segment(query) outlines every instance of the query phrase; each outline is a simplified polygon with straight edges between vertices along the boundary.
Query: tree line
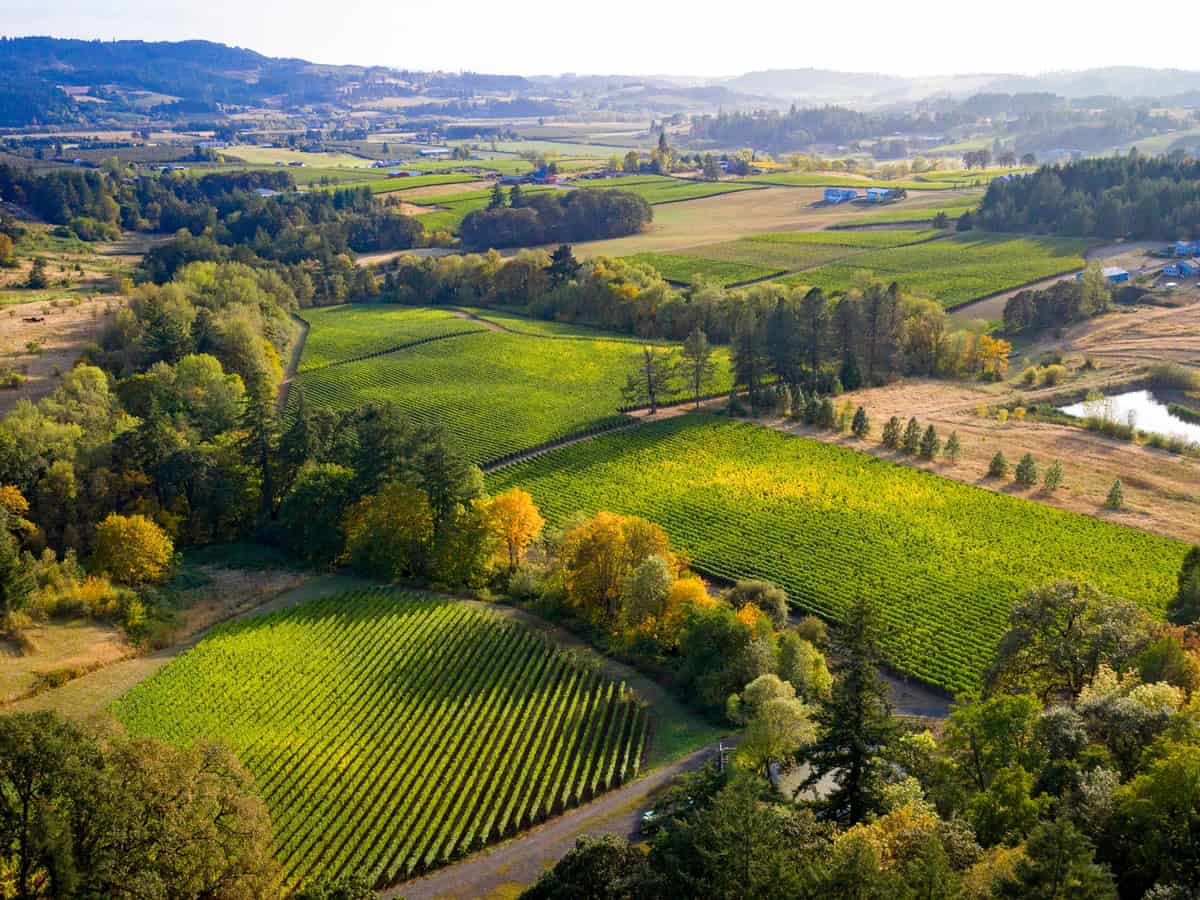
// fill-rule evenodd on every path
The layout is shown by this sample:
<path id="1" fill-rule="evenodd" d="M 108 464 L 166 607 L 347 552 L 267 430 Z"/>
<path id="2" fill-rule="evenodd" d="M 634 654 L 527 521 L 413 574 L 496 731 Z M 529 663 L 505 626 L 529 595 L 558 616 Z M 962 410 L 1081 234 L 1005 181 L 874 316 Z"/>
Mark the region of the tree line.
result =
<path id="1" fill-rule="evenodd" d="M 640 232 L 653 218 L 652 207 L 642 198 L 626 191 L 577 189 L 559 192 L 523 194 L 519 185 L 514 185 L 506 199 L 497 184 L 488 208 L 467 213 L 460 226 L 460 236 L 465 246 L 479 249 L 537 245 L 543 243 L 595 240 L 622 236 Z"/>

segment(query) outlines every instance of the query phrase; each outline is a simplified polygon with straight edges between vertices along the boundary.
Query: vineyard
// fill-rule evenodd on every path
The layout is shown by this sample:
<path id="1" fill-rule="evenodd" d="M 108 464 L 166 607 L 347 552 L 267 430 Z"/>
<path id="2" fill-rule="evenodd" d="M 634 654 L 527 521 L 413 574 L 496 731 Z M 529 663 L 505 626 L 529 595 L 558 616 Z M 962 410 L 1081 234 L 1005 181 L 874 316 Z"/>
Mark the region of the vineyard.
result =
<path id="1" fill-rule="evenodd" d="M 666 280 L 683 284 L 690 284 L 702 281 L 715 283 L 725 287 L 782 274 L 784 270 L 739 262 L 708 258 L 702 256 L 665 253 L 643 253 L 625 257 L 628 261 L 651 265 Z"/>
<path id="2" fill-rule="evenodd" d="M 1083 253 L 1092 245 L 1087 240 L 967 233 L 936 241 L 871 251 L 850 258 L 785 277 L 782 282 L 809 287 L 820 287 L 827 291 L 845 290 L 854 284 L 859 272 L 865 271 L 878 280 L 886 282 L 897 281 L 907 291 L 934 298 L 948 310 L 984 296 L 1084 267 Z"/>
<path id="3" fill-rule="evenodd" d="M 346 335 L 334 310 L 315 320 L 309 335 L 327 359 L 331 347 L 357 361 L 301 371 L 293 382 L 302 389 L 289 394 L 293 401 L 301 392 L 309 404 L 345 411 L 370 401 L 393 403 L 419 424 L 442 424 L 470 461 L 481 464 L 558 439 L 620 424 L 623 381 L 641 345 L 625 339 L 611 339 L 598 332 L 484 312 L 503 327 L 528 328 L 528 333 L 480 331 L 481 323 L 451 316 L 447 326 L 467 333 L 445 340 L 434 340 L 364 359 L 360 348 L 380 346 L 369 325 L 371 315 L 393 323 L 397 334 L 438 326 L 437 310 L 376 307 L 348 312 Z M 717 348 L 712 392 L 729 389 L 728 349 Z M 336 336 L 321 337 L 330 328 Z"/>
<path id="4" fill-rule="evenodd" d="M 874 597 L 889 628 L 884 647 L 898 669 L 953 692 L 975 687 L 1001 633 L 1012 604 L 1024 591 L 1060 577 L 1088 580 L 1105 592 L 1126 597 L 1161 615 L 1186 548 L 1175 541 L 964 484 L 848 450 L 713 416 L 689 415 L 575 444 L 493 472 L 487 479 L 490 492 L 518 485 L 530 491 L 549 520 L 559 523 L 573 513 L 606 510 L 640 515 L 662 524 L 699 570 L 724 579 L 759 577 L 779 582 L 798 606 L 835 620 L 857 596 Z"/>
<path id="5" fill-rule="evenodd" d="M 540 635 L 465 603 L 383 590 L 328 597 L 299 607 L 223 626 L 160 672 L 116 701 L 112 710 L 131 732 L 184 743 L 203 738 L 227 741 L 254 776 L 273 819 L 275 850 L 289 885 L 357 872 L 380 886 L 439 865 L 609 789 L 637 773 L 647 737 L 648 716 L 638 698 L 623 685 L 579 663 Z"/>
<path id="6" fill-rule="evenodd" d="M 965 213 L 974 211 L 978 206 L 977 202 L 964 203 L 956 202 L 942 205 L 915 208 L 904 205 L 895 206 L 848 220 L 844 223 L 833 226 L 835 228 L 853 228 L 869 225 L 908 224 L 931 222 L 938 213 L 943 213 L 953 222 Z"/>
<path id="7" fill-rule="evenodd" d="M 710 182 L 665 176 L 651 175 L 578 182 L 577 187 L 591 189 L 617 189 L 640 196 L 652 205 L 697 199 L 758 188 L 762 186 L 741 182 Z"/>
<path id="8" fill-rule="evenodd" d="M 329 307 L 316 307 L 304 310 L 301 315 L 310 325 L 299 366 L 301 372 L 369 356 L 433 337 L 466 334 L 485 330 L 486 326 L 462 318 L 446 310 L 375 304 L 346 304 Z"/>

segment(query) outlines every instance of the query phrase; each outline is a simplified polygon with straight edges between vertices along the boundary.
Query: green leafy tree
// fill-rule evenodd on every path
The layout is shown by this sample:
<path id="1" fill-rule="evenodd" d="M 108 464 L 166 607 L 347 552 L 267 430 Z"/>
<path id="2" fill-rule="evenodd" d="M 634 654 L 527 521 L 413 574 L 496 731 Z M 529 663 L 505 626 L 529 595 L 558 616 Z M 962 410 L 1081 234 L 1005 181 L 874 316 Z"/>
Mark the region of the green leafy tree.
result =
<path id="1" fill-rule="evenodd" d="M 703 177 L 709 181 L 719 181 L 721 174 L 721 170 L 716 160 L 711 153 L 704 155 L 702 166 Z"/>
<path id="2" fill-rule="evenodd" d="M 1032 455 L 1027 452 L 1022 456 L 1017 465 L 1015 471 L 1015 481 L 1024 486 L 1032 486 L 1038 483 L 1038 473 L 1036 463 Z"/>
<path id="3" fill-rule="evenodd" d="M 1009 464 L 1002 451 L 997 451 L 989 463 L 988 473 L 988 477 L 997 478 L 1003 478 L 1007 477 L 1009 470 Z"/>
<path id="4" fill-rule="evenodd" d="M 860 439 L 864 439 L 870 435 L 870 422 L 864 407 L 860 406 L 855 410 L 851 426 L 851 431 L 856 438 Z"/>
<path id="5" fill-rule="evenodd" d="M 1121 510 L 1124 506 L 1124 495 L 1123 486 L 1121 480 L 1117 479 L 1113 483 L 1108 492 L 1105 503 L 1106 508 L 1113 510 Z"/>
<path id="6" fill-rule="evenodd" d="M 1046 491 L 1052 491 L 1056 490 L 1061 486 L 1063 478 L 1063 468 L 1060 460 L 1055 459 L 1046 470 L 1043 477 L 1043 486 Z"/>
<path id="7" fill-rule="evenodd" d="M 747 605 L 755 606 L 767 616 L 778 629 L 786 625 L 789 611 L 787 593 L 771 582 L 762 580 L 739 580 L 734 587 L 725 593 L 724 598 L 736 611 Z"/>
<path id="8" fill-rule="evenodd" d="M 936 458 L 941 450 L 941 440 L 937 433 L 933 423 L 926 428 L 921 440 L 919 451 L 921 457 L 928 460 L 932 460 Z"/>
<path id="9" fill-rule="evenodd" d="M 276 517 L 276 488 L 274 476 L 276 470 L 280 431 L 274 395 L 265 384 L 258 384 L 254 390 L 246 394 L 244 411 L 241 418 L 242 437 L 240 447 L 245 459 L 254 467 L 259 477 L 260 501 L 260 514 L 264 521 Z"/>
<path id="10" fill-rule="evenodd" d="M 679 374 L 698 407 L 705 390 L 711 385 L 716 367 L 712 347 L 704 331 L 697 326 L 689 334 L 682 346 L 679 363 Z"/>
<path id="11" fill-rule="evenodd" d="M 915 454 L 919 452 L 922 433 L 917 421 L 914 416 L 908 422 L 904 430 L 901 442 L 901 450 L 907 454 Z"/>
<path id="12" fill-rule="evenodd" d="M 346 467 L 331 463 L 321 464 L 314 463 L 302 468 L 281 505 L 280 518 L 285 543 L 290 552 L 301 558 L 318 565 L 330 565 L 342 555 L 344 546 L 341 524 L 347 510 L 356 498 L 354 490 L 355 479 L 353 471 Z"/>
<path id="13" fill-rule="evenodd" d="M 1042 762 L 1037 731 L 1041 706 L 1037 699 L 1027 694 L 1012 694 L 1000 693 L 985 698 L 965 697 L 956 702 L 946 723 L 943 748 L 953 763 L 961 779 L 974 792 L 986 791 L 1001 770 L 1017 765 L 1032 771 L 1038 770 Z"/>
<path id="14" fill-rule="evenodd" d="M 1036 826 L 1045 804 L 1044 800 L 1033 798 L 1034 777 L 1018 764 L 997 771 L 987 789 L 973 796 L 967 807 L 967 816 L 981 845 L 988 847 L 1003 843 L 1013 845 L 1017 843 Z"/>
<path id="15" fill-rule="evenodd" d="M 521 900 L 574 900 L 579 897 L 588 900 L 623 900 L 644 895 L 651 880 L 651 873 L 645 854 L 621 837 L 614 835 L 603 835 L 598 837 L 584 836 L 577 839 L 574 847 L 570 850 L 532 886 L 520 894 Z"/>
<path id="16" fill-rule="evenodd" d="M 883 661 L 876 613 L 867 602 L 860 600 L 851 605 L 835 641 L 835 657 L 841 660 L 829 700 L 823 702 L 817 715 L 820 732 L 819 740 L 802 756 L 811 764 L 811 772 L 804 785 L 811 787 L 830 775 L 835 785 L 822 804 L 828 816 L 839 822 L 854 825 L 881 809 L 885 770 L 880 751 L 891 743 L 895 735 L 888 690 L 878 672 Z"/>
<path id="17" fill-rule="evenodd" d="M 881 441 L 882 445 L 890 449 L 899 449 L 901 438 L 901 424 L 898 417 L 892 416 L 885 425 L 881 437 Z"/>
<path id="18" fill-rule="evenodd" d="M 434 533 L 433 514 L 428 498 L 422 490 L 400 482 L 392 482 L 383 486 L 378 494 L 363 498 L 347 512 L 344 523 L 346 561 L 359 570 L 387 580 L 397 580 L 419 573 L 424 566 Z"/>
<path id="19" fill-rule="evenodd" d="M 0 503 L 0 610 L 6 618 L 12 613 L 23 608 L 35 585 L 31 568 L 21 560 L 20 543 L 15 533 L 15 516 Z"/>

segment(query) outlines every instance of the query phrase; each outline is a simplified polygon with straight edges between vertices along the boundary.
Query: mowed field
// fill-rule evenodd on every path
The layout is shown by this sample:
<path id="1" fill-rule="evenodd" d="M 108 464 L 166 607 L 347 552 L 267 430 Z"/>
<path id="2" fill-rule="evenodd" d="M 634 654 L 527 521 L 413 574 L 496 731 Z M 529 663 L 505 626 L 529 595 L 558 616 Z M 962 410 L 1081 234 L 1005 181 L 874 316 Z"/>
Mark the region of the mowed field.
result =
<path id="1" fill-rule="evenodd" d="M 275 849 L 290 887 L 320 877 L 357 873 L 378 886 L 432 868 L 602 792 L 637 774 L 647 738 L 648 712 L 633 692 L 603 673 L 579 663 L 544 636 L 469 603 L 388 590 L 333 595 L 302 606 L 225 625 L 114 703 L 111 709 L 133 735 L 153 735 L 182 745 L 201 738 L 227 741 L 253 775 L 272 816 Z"/>
<path id="2" fill-rule="evenodd" d="M 484 464 L 539 444 L 611 426 L 621 421 L 622 387 L 640 349 L 640 343 L 594 330 L 488 314 L 496 330 L 478 331 L 479 322 L 464 319 L 444 320 L 431 310 L 381 306 L 343 313 L 346 326 L 332 309 L 315 320 L 307 339 L 315 347 L 312 358 L 306 346 L 290 395 L 293 403 L 301 391 L 307 403 L 344 411 L 368 402 L 393 402 L 416 422 L 442 425 L 471 462 Z M 392 336 L 403 337 L 426 330 L 459 329 L 465 333 L 442 340 L 433 340 L 363 359 L 365 348 L 383 349 L 385 343 L 370 326 L 372 312 Z M 729 390 L 728 350 L 718 347 L 712 391 Z M 328 362 L 338 354 L 347 362 Z"/>
<path id="3" fill-rule="evenodd" d="M 551 522 L 602 509 L 640 515 L 660 523 L 700 570 L 726 579 L 767 578 L 783 586 L 797 605 L 835 621 L 856 597 L 875 598 L 888 628 L 884 648 L 896 668 L 949 691 L 975 688 L 1002 632 L 1012 603 L 1025 591 L 1060 577 L 1082 579 L 1161 615 L 1186 548 L 1179 542 L 964 484 L 853 451 L 714 416 L 691 414 L 565 447 L 497 470 L 487 477 L 491 492 L 517 485 L 530 491 Z"/>

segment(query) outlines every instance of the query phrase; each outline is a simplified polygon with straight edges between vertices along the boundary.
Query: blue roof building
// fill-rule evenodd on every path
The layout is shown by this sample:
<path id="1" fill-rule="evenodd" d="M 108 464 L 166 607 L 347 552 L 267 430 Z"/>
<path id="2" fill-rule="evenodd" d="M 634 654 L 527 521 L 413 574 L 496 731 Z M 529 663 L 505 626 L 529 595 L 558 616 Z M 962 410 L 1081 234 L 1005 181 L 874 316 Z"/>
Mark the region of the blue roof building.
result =
<path id="1" fill-rule="evenodd" d="M 1115 284 L 1126 282 L 1129 280 L 1130 276 L 1129 272 L 1119 267 L 1111 266 L 1103 269 L 1102 274 L 1110 283 Z"/>
<path id="2" fill-rule="evenodd" d="M 855 189 L 847 188 L 831 187 L 824 190 L 824 202 L 832 204 L 837 204 L 853 200 L 858 198 L 858 193 Z"/>

